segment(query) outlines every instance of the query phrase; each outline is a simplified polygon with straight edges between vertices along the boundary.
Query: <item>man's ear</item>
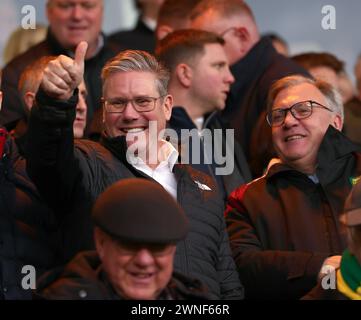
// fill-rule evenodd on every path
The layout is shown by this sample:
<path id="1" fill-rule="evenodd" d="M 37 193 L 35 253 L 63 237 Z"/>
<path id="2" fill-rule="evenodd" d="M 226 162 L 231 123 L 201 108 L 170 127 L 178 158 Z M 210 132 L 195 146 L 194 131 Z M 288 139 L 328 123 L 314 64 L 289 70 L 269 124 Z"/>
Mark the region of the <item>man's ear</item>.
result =
<path id="1" fill-rule="evenodd" d="M 173 102 L 173 97 L 171 95 L 167 95 L 164 99 L 163 105 L 165 118 L 168 122 L 170 119 L 172 114 Z"/>
<path id="2" fill-rule="evenodd" d="M 24 96 L 24 101 L 28 111 L 30 111 L 33 106 L 35 99 L 35 93 L 28 91 L 27 91 Z"/>
<path id="3" fill-rule="evenodd" d="M 235 32 L 236 32 L 236 34 L 239 39 L 240 40 L 242 53 L 247 53 L 249 50 L 250 46 L 251 36 L 247 28 L 243 27 L 238 27 Z"/>
<path id="4" fill-rule="evenodd" d="M 178 64 L 175 71 L 176 76 L 178 80 L 184 87 L 189 88 L 192 84 L 193 75 L 193 71 L 191 67 L 188 65 L 184 63 L 180 63 L 182 64 Z"/>
<path id="5" fill-rule="evenodd" d="M 336 114 L 333 120 L 332 124 L 337 130 L 341 131 L 343 126 L 343 122 L 341 116 L 337 114 Z"/>
<path id="6" fill-rule="evenodd" d="M 94 238 L 96 250 L 98 254 L 100 259 L 102 260 L 104 256 L 104 243 L 106 239 L 106 236 L 102 230 L 97 227 L 95 227 L 94 230 Z"/>
<path id="7" fill-rule="evenodd" d="M 159 25 L 156 29 L 156 37 L 158 41 L 162 40 L 164 38 L 170 33 L 174 31 L 175 30 L 171 27 L 167 25 Z"/>

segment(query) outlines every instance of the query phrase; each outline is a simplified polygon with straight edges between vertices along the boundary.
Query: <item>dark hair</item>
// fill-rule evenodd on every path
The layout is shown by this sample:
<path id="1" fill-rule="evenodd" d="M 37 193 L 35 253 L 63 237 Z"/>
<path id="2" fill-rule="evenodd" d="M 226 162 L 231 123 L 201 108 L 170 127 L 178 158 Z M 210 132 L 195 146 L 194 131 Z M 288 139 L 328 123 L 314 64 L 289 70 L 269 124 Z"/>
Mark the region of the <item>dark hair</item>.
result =
<path id="1" fill-rule="evenodd" d="M 278 34 L 272 32 L 270 33 L 266 33 L 262 36 L 270 38 L 273 41 L 277 41 L 283 45 L 288 48 L 288 44 L 284 38 L 283 38 Z"/>
<path id="2" fill-rule="evenodd" d="M 156 55 L 161 62 L 172 72 L 179 63 L 183 62 L 190 63 L 200 55 L 204 54 L 204 48 L 206 44 L 217 44 L 224 45 L 224 41 L 223 38 L 211 32 L 200 30 L 188 29 L 174 31 L 158 42 L 156 49 Z"/>
<path id="3" fill-rule="evenodd" d="M 344 72 L 344 62 L 340 60 L 335 56 L 329 53 L 325 52 L 319 53 L 314 52 L 305 53 L 296 55 L 292 58 L 294 61 L 308 70 L 312 68 L 317 67 L 324 66 L 332 69 L 337 73 Z"/>
<path id="4" fill-rule="evenodd" d="M 190 17 L 190 15 L 193 9 L 201 0 L 165 0 L 159 11 L 158 15 L 157 26 L 166 24 L 170 26 L 174 29 L 181 29 L 186 27 L 186 22 Z"/>

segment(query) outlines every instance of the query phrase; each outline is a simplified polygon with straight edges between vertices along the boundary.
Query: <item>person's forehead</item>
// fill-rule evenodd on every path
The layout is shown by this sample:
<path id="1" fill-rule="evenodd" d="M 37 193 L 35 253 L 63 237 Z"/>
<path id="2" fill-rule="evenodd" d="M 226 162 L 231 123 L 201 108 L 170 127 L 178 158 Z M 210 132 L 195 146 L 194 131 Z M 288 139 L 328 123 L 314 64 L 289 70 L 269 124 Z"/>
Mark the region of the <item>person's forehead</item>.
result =
<path id="1" fill-rule="evenodd" d="M 195 28 L 205 29 L 211 31 L 213 31 L 219 33 L 225 31 L 218 28 L 227 28 L 233 25 L 234 23 L 234 17 L 229 17 L 227 18 L 222 16 L 214 10 L 210 9 L 208 9 L 208 10 L 201 14 L 192 21 L 191 25 Z"/>
<path id="2" fill-rule="evenodd" d="M 103 5 L 103 0 L 48 0 L 48 6 L 51 10 L 53 4 L 71 4 L 76 5 L 74 4 L 89 5 Z"/>
<path id="3" fill-rule="evenodd" d="M 308 83 L 304 83 L 286 88 L 280 91 L 277 95 L 275 99 L 273 104 L 273 108 L 286 108 L 298 102 L 309 100 L 312 100 L 324 104 L 326 99 L 318 88 L 312 84 Z"/>
<path id="4" fill-rule="evenodd" d="M 105 82 L 105 86 L 107 94 L 115 92 L 125 94 L 137 94 L 142 95 L 153 94 L 157 92 L 156 77 L 153 73 L 149 72 L 138 72 L 133 71 L 129 72 L 116 72 L 109 75 Z"/>
<path id="5" fill-rule="evenodd" d="M 209 59 L 220 61 L 224 61 L 226 62 L 227 60 L 224 48 L 221 44 L 217 43 L 209 43 L 204 46 L 204 53 L 202 57 Z"/>

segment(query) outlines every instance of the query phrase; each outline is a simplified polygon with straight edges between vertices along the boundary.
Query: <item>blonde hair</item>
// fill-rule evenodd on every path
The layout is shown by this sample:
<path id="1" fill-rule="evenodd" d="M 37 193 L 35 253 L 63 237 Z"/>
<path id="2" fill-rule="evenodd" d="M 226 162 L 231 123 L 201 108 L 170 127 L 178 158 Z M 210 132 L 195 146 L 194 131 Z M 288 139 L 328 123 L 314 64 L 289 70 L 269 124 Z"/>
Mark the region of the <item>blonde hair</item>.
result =
<path id="1" fill-rule="evenodd" d="M 23 53 L 36 44 L 40 43 L 41 41 L 45 39 L 47 31 L 46 27 L 42 25 L 37 25 L 35 29 L 24 29 L 20 27 L 13 31 L 8 40 L 5 46 L 3 57 L 4 63 L 7 64 L 17 56 Z"/>

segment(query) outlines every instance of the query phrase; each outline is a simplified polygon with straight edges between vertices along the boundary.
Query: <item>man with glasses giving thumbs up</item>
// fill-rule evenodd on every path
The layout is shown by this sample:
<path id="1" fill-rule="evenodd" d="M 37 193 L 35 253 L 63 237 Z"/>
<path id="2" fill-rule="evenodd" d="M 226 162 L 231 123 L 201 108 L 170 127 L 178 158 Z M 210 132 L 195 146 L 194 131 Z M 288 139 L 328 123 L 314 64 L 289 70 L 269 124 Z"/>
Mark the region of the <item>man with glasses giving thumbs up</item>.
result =
<path id="1" fill-rule="evenodd" d="M 100 144 L 85 140 L 74 142 L 72 129 L 75 113 L 77 87 L 83 74 L 85 53 L 88 45 L 83 41 L 77 47 L 74 60 L 63 55 L 50 62 L 45 70 L 41 86 L 36 98 L 37 103 L 32 109 L 29 124 L 29 140 L 28 171 L 41 193 L 62 220 L 63 230 L 64 263 L 80 251 L 94 248 L 92 235 L 93 227 L 90 217 L 91 206 L 101 192 L 114 183 L 122 179 L 133 177 L 153 180 L 160 184 L 183 208 L 190 222 L 190 230 L 185 240 L 178 243 L 175 258 L 175 270 L 201 280 L 208 288 L 213 299 L 229 299 L 242 297 L 242 290 L 231 254 L 223 213 L 223 204 L 213 180 L 208 176 L 192 169 L 190 165 L 178 165 L 178 151 L 161 135 L 171 115 L 172 105 L 172 98 L 167 92 L 169 74 L 153 56 L 143 51 L 128 50 L 121 52 L 107 63 L 102 71 L 103 91 L 103 114 L 104 130 Z"/>
<path id="2" fill-rule="evenodd" d="M 345 200 L 353 185 L 361 174 L 361 151 L 341 133 L 343 118 L 343 109 L 341 97 L 328 83 L 305 78 L 301 76 L 291 76 L 278 80 L 271 88 L 268 99 L 267 120 L 272 130 L 273 143 L 279 159 L 273 162 L 264 176 L 235 190 L 229 199 L 226 211 L 226 218 L 232 249 L 241 279 L 245 286 L 246 298 L 299 299 L 317 284 L 317 279 L 327 267 L 338 268 L 340 260 L 340 255 L 346 247 L 345 229 L 339 222 L 339 216 L 342 212 Z"/>

